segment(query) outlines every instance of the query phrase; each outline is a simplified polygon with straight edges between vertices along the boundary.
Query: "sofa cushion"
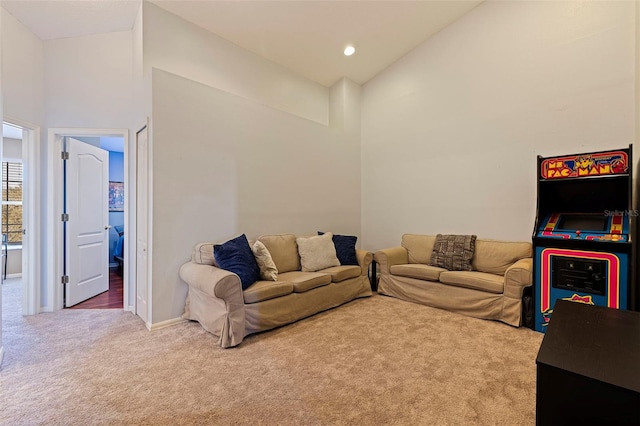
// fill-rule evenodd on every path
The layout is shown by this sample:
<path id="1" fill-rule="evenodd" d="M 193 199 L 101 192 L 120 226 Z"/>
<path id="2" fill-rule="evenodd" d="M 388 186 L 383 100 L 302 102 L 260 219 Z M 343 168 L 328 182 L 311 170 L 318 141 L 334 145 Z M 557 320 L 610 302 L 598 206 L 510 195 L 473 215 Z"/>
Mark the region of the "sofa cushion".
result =
<path id="1" fill-rule="evenodd" d="M 513 265 L 517 261 L 521 259 L 532 257 L 532 246 L 530 242 L 513 242 L 477 239 L 476 242 L 475 252 L 471 262 L 474 270 L 487 273 L 503 275 L 509 266 Z"/>
<path id="2" fill-rule="evenodd" d="M 502 294 L 504 290 L 504 277 L 498 275 L 481 272 L 471 271 L 445 271 L 440 274 L 440 282 L 450 285 L 474 289 L 497 294 Z"/>
<path id="3" fill-rule="evenodd" d="M 360 276 L 362 271 L 359 266 L 346 265 L 336 266 L 318 271 L 331 276 L 331 281 L 335 283 Z"/>
<path id="4" fill-rule="evenodd" d="M 277 281 L 278 275 L 278 271 L 269 252 L 262 242 L 258 241 L 255 241 L 252 246 L 252 251 L 259 267 L 260 273 L 260 278 L 264 280 L 271 281 Z"/>
<path id="5" fill-rule="evenodd" d="M 428 235 L 408 234 L 404 234 L 402 237 L 401 246 L 407 250 L 409 263 L 422 264 L 428 265 L 430 263 L 432 252 L 436 237 Z"/>
<path id="6" fill-rule="evenodd" d="M 282 234 L 280 235 L 267 235 L 259 237 L 258 240 L 262 242 L 270 253 L 279 273 L 281 273 L 300 270 L 300 261 L 298 253 L 298 248 L 296 242 L 296 236 L 292 234 Z"/>
<path id="7" fill-rule="evenodd" d="M 293 282 L 281 281 L 257 281 L 247 289 L 243 291 L 244 302 L 248 304 L 284 296 L 292 293 L 294 288 Z"/>
<path id="8" fill-rule="evenodd" d="M 441 273 L 448 270 L 443 268 L 428 265 L 418 264 L 405 264 L 401 265 L 392 265 L 389 272 L 393 275 L 433 281 L 438 281 Z"/>
<path id="9" fill-rule="evenodd" d="M 332 238 L 333 234 L 330 232 L 322 235 L 309 237 L 298 237 L 296 240 L 298 247 L 302 271 L 306 271 L 311 272 L 316 271 L 330 267 L 340 265 Z"/>
<path id="10" fill-rule="evenodd" d="M 472 267 L 470 262 L 474 253 L 476 236 L 474 235 L 447 235 L 437 234 L 431 257 L 430 265 L 444 268 L 451 271 L 471 271 Z"/>
<path id="11" fill-rule="evenodd" d="M 332 238 L 335 248 L 337 257 L 341 265 L 358 265 L 356 253 L 356 247 L 357 237 L 355 236 L 333 234 Z M 322 235 L 325 233 L 318 230 L 318 235 Z"/>
<path id="12" fill-rule="evenodd" d="M 260 272 L 259 268 L 245 234 L 243 234 L 222 244 L 218 244 L 214 245 L 214 255 L 216 262 L 220 268 L 234 273 L 239 276 L 243 290 L 247 288 L 260 278 Z"/>
<path id="13" fill-rule="evenodd" d="M 279 279 L 289 281 L 293 284 L 293 291 L 297 293 L 305 292 L 314 288 L 320 287 L 331 283 L 331 276 L 328 274 L 316 272 L 310 272 L 292 271 L 282 274 L 280 274 Z"/>

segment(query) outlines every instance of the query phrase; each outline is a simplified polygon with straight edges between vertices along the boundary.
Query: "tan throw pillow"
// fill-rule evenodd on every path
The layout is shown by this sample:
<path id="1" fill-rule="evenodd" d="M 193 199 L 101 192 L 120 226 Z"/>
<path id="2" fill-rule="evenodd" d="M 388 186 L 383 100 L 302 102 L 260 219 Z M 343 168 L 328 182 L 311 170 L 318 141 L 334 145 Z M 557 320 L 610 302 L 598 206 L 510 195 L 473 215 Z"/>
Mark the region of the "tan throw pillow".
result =
<path id="1" fill-rule="evenodd" d="M 307 237 L 300 237 L 296 238 L 301 264 L 302 271 L 316 271 L 327 268 L 340 265 L 332 238 L 333 234 L 329 232 L 319 236 Z"/>
<path id="2" fill-rule="evenodd" d="M 433 249 L 430 261 L 430 265 L 444 268 L 451 271 L 472 271 L 471 261 L 475 248 L 476 235 L 444 235 L 438 234 L 434 243 Z"/>
<path id="3" fill-rule="evenodd" d="M 264 235 L 259 237 L 258 240 L 262 242 L 269 251 L 276 266 L 279 274 L 292 271 L 300 271 L 301 267 L 296 240 L 296 236 L 293 234 L 282 234 L 278 235 Z"/>
<path id="4" fill-rule="evenodd" d="M 262 242 L 256 241 L 252 247 L 252 251 L 257 262 L 260 270 L 260 278 L 264 280 L 273 281 L 277 281 L 278 271 L 270 253 L 266 247 Z"/>

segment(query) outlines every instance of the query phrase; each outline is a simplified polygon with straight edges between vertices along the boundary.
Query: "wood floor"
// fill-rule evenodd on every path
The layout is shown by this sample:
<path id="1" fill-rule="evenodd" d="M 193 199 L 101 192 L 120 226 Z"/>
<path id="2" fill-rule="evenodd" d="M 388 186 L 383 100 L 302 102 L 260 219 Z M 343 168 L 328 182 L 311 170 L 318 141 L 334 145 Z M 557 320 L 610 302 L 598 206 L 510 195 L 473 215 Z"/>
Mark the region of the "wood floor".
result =
<path id="1" fill-rule="evenodd" d="M 123 309 L 123 279 L 119 274 L 117 268 L 111 268 L 109 272 L 109 290 L 94 297 L 71 307 L 70 309 Z"/>

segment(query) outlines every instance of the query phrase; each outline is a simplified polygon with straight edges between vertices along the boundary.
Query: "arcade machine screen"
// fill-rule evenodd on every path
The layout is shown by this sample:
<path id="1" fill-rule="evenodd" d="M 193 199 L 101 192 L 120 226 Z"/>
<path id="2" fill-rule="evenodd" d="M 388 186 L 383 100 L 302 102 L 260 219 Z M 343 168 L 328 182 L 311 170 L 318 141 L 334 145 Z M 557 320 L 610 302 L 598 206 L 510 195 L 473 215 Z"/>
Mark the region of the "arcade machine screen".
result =
<path id="1" fill-rule="evenodd" d="M 577 230 L 595 232 L 605 232 L 608 228 L 609 222 L 609 218 L 605 216 L 585 215 L 565 215 L 567 214 L 561 216 L 556 229 L 566 231 L 573 231 Z"/>

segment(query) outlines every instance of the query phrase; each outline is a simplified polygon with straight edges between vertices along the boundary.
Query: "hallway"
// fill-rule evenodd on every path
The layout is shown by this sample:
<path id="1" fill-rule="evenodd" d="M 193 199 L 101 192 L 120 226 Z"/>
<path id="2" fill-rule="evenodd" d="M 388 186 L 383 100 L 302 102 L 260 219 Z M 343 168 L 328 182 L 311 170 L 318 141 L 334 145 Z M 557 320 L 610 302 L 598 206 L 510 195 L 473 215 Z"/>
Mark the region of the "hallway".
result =
<path id="1" fill-rule="evenodd" d="M 121 275 L 119 275 L 117 268 L 109 268 L 109 290 L 85 301 L 68 308 L 70 309 L 123 309 L 123 279 Z"/>

